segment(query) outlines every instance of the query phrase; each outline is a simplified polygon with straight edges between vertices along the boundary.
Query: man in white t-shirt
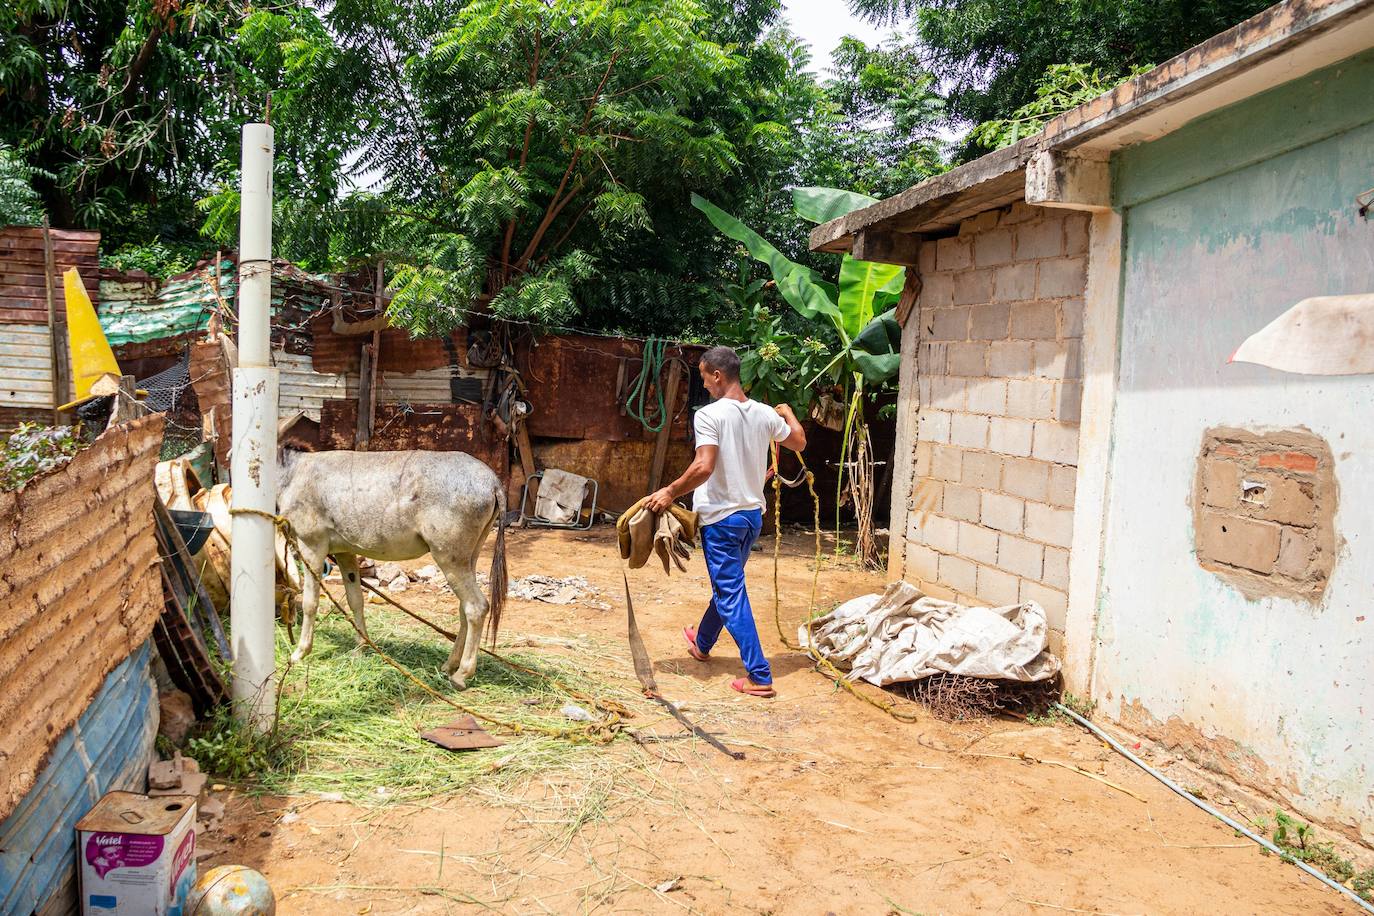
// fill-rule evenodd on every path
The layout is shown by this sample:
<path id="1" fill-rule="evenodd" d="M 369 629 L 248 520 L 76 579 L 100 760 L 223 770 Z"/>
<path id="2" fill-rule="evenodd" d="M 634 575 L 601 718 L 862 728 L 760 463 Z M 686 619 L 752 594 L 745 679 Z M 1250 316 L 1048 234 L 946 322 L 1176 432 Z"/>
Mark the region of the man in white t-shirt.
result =
<path id="1" fill-rule="evenodd" d="M 676 499 L 693 491 L 693 508 L 699 514 L 703 552 L 712 586 L 713 596 L 698 627 L 683 629 L 692 657 L 705 662 L 723 627 L 727 629 L 738 646 L 748 677 L 735 680 L 731 687 L 747 695 L 774 697 L 771 669 L 763 653 L 747 593 L 744 566 L 760 531 L 765 504 L 764 487 L 772 442 L 800 452 L 806 445 L 806 436 L 792 409 L 786 403 L 773 408 L 747 397 L 739 380 L 740 357 L 730 347 L 718 346 L 704 352 L 698 367 L 706 390 L 717 400 L 697 411 L 695 419 L 696 451 L 694 461 L 677 480 L 648 496 L 647 506 L 660 513 Z"/>

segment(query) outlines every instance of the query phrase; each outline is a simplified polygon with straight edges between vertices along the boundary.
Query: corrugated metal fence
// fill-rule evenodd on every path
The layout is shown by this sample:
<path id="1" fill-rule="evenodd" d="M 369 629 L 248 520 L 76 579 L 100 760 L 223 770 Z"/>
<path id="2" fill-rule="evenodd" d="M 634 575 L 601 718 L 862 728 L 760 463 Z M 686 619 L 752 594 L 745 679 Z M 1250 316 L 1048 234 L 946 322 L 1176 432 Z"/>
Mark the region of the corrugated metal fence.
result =
<path id="1" fill-rule="evenodd" d="M 158 725 L 157 690 L 150 673 L 151 642 L 146 642 L 134 653 L 117 666 L 105 679 L 93 702 L 85 709 L 74 726 L 61 735 L 32 788 L 12 814 L 0 823 L 0 913 L 4 916 L 29 916 L 34 913 L 73 913 L 77 911 L 75 824 L 108 790 L 143 791 Z"/>
<path id="2" fill-rule="evenodd" d="M 4 557 L 0 588 L 0 723 L 0 819 L 9 816 L 32 789 L 44 762 L 63 733 L 79 720 L 109 673 L 147 641 L 163 606 L 157 547 L 152 525 L 154 468 L 162 440 L 163 417 L 155 415 L 107 431 L 60 470 L 33 481 L 18 491 L 0 494 L 0 557 Z"/>

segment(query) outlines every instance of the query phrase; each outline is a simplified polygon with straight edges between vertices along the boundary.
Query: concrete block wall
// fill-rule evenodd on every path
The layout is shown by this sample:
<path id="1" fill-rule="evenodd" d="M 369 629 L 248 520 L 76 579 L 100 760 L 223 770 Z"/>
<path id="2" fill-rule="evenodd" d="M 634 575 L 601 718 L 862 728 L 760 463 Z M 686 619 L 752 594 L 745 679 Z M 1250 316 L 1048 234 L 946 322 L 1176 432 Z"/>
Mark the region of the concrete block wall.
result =
<path id="1" fill-rule="evenodd" d="M 997 606 L 1032 600 L 1041 603 L 1061 641 L 1066 614 L 1081 393 L 1081 345 L 1089 222 L 1087 214 L 1017 204 L 964 221 L 957 235 L 923 244 L 920 257 L 922 288 L 918 304 L 917 348 L 907 348 L 904 387 L 919 399 L 901 571 L 903 577 L 938 597 Z"/>

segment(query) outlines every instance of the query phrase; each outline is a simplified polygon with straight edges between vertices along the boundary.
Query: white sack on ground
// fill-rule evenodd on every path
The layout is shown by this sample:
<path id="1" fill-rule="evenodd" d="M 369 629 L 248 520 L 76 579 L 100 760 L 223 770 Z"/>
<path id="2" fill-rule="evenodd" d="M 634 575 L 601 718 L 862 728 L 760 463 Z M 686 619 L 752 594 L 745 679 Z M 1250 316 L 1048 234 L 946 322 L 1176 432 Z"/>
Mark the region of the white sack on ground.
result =
<path id="1" fill-rule="evenodd" d="M 1059 672 L 1060 661 L 1047 650 L 1047 622 L 1044 611 L 1035 601 L 998 608 L 969 607 L 927 596 L 913 586 L 901 581 L 890 584 L 882 595 L 866 595 L 844 603 L 798 632 L 803 645 L 813 644 L 821 655 L 840 667 L 848 667 L 850 679 L 862 679 L 879 686 L 921 679 L 940 672 L 976 677 L 1031 682 L 1046 680 Z"/>

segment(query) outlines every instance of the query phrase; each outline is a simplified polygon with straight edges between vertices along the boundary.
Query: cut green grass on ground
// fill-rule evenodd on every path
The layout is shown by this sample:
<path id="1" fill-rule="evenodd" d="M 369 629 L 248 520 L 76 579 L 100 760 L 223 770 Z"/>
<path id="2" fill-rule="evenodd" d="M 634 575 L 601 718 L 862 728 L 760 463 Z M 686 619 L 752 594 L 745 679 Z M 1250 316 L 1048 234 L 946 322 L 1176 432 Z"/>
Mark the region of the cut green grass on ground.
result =
<path id="1" fill-rule="evenodd" d="M 459 717 L 459 711 L 427 694 L 371 650 L 355 650 L 353 629 L 336 613 L 319 617 L 313 654 L 287 674 L 281 693 L 277 733 L 255 738 L 222 714 L 189 743 L 187 750 L 208 771 L 269 794 L 338 793 L 353 801 L 402 801 L 455 792 L 480 782 L 485 791 L 508 792 L 533 775 L 560 772 L 574 778 L 604 770 L 608 761 L 630 769 L 642 765 L 642 755 L 626 749 L 533 734 L 513 735 L 491 726 L 490 731 L 508 743 L 498 748 L 464 752 L 447 751 L 419 738 L 421 732 Z M 390 609 L 369 607 L 368 632 L 378 647 L 435 690 L 476 711 L 526 726 L 577 726 L 558 710 L 570 701 L 597 715 L 586 703 L 571 700 L 541 673 L 590 696 L 616 701 L 636 710 L 635 726 L 654 717 L 635 685 L 600 648 L 588 642 L 584 651 L 511 651 L 510 658 L 540 675 L 513 670 L 486 654 L 479 655 L 478 669 L 467 691 L 455 691 L 441 671 L 450 647 L 431 632 Z M 278 628 L 278 664 L 284 669 L 291 648 Z"/>

